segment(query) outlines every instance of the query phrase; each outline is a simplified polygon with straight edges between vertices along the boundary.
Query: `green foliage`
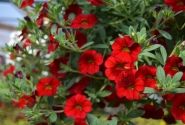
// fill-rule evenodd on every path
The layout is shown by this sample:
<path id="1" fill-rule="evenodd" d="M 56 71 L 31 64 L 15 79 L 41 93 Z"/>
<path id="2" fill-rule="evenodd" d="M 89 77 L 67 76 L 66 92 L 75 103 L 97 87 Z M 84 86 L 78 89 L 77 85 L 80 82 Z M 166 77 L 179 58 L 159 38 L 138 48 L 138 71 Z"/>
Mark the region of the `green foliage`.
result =
<path id="1" fill-rule="evenodd" d="M 144 49 L 143 50 L 139 55 L 139 61 L 143 62 L 147 62 L 149 65 L 154 64 L 152 63 L 164 65 L 166 63 L 167 55 L 166 49 L 161 45 L 159 44 L 155 44 L 153 45 L 152 45 Z"/>
<path id="2" fill-rule="evenodd" d="M 88 124 L 91 125 L 117 125 L 118 122 L 116 118 L 114 118 L 111 120 L 106 121 L 104 120 L 99 119 L 95 116 L 91 114 L 89 114 L 87 118 Z"/>
<path id="3" fill-rule="evenodd" d="M 164 93 L 167 92 L 172 92 L 177 88 L 180 86 L 180 81 L 182 77 L 183 73 L 181 72 L 177 72 L 172 78 L 170 75 L 166 75 L 164 69 L 162 67 L 158 67 L 157 70 L 157 75 L 156 73 L 157 77 L 158 83 L 159 88 L 162 88 Z"/>
<path id="4" fill-rule="evenodd" d="M 145 100 L 144 96 L 143 102 L 137 101 L 128 101 L 120 102 L 120 105 L 124 107 L 119 111 L 118 118 L 114 118 L 111 120 L 104 119 L 98 116 L 106 115 L 106 119 L 110 114 L 104 114 L 104 109 L 97 106 L 101 103 L 105 104 L 105 108 L 114 106 L 116 105 L 111 104 L 110 105 L 106 99 L 109 95 L 114 94 L 115 86 L 112 82 L 105 77 L 104 68 L 103 63 L 100 71 L 94 75 L 85 74 L 85 75 L 78 71 L 78 61 L 81 54 L 86 50 L 93 49 L 103 54 L 104 62 L 111 53 L 111 46 L 114 40 L 119 36 L 130 35 L 136 43 L 138 43 L 141 47 L 142 51 L 139 55 L 137 62 L 135 62 L 136 70 L 142 65 L 150 65 L 158 67 L 156 77 L 159 91 L 149 87 L 145 87 L 144 93 L 147 95 L 154 94 L 158 94 L 161 96 L 167 93 L 184 93 L 183 83 L 181 80 L 183 73 L 178 71 L 173 77 L 166 74 L 163 68 L 166 63 L 167 58 L 173 54 L 180 55 L 185 63 L 185 58 L 184 45 L 180 43 L 185 39 L 184 33 L 185 31 L 185 24 L 183 18 L 184 14 L 180 12 L 176 13 L 171 10 L 171 8 L 166 6 L 163 0 L 105 0 L 105 5 L 98 7 L 91 5 L 87 0 L 48 0 L 48 8 L 45 10 L 47 13 L 42 26 L 38 26 L 37 23 L 40 12 L 43 8 L 42 3 L 34 4 L 33 7 L 29 7 L 24 9 L 27 13 L 27 19 L 21 20 L 18 29 L 25 32 L 22 36 L 30 39 L 32 43 L 31 47 L 25 48 L 23 46 L 23 41 L 17 40 L 17 44 L 21 49 L 15 49 L 15 45 L 5 48 L 9 52 L 15 54 L 16 59 L 15 59 L 16 71 L 20 71 L 24 74 L 22 79 L 9 75 L 5 82 L 3 77 L 2 84 L 0 81 L 0 99 L 10 101 L 13 99 L 19 99 L 23 94 L 31 95 L 35 92 L 38 81 L 41 77 L 53 75 L 49 68 L 49 64 L 59 57 L 67 56 L 69 59 L 66 64 L 59 64 L 59 72 L 65 73 L 66 77 L 61 79 L 61 84 L 55 96 L 49 97 L 38 97 L 36 94 L 36 103 L 33 108 L 28 107 L 23 111 L 25 115 L 31 122 L 33 124 L 44 120 L 50 123 L 63 124 L 73 124 L 73 120 L 64 116 L 63 111 L 66 99 L 71 96 L 70 95 L 69 89 L 78 82 L 83 77 L 90 77 L 89 84 L 85 89 L 84 92 L 88 98 L 93 104 L 93 113 L 98 112 L 97 116 L 89 114 L 87 118 L 88 125 L 110 125 L 125 124 L 132 125 L 131 119 L 141 117 L 144 113 L 141 107 L 146 103 L 154 103 L 150 100 Z M 81 47 L 78 46 L 76 38 L 75 37 L 78 30 L 70 28 L 70 20 L 66 21 L 63 17 L 67 8 L 72 4 L 78 3 L 83 10 L 83 13 L 96 15 L 98 19 L 98 23 L 91 29 L 78 29 L 87 36 L 87 42 Z M 52 34 L 59 43 L 58 49 L 52 53 L 48 53 L 48 46 L 51 42 L 49 36 Z M 12 0 L 17 6 L 21 5 L 22 0 Z M 166 46 L 160 45 L 161 40 L 167 44 Z M 106 89 L 111 86 L 113 88 L 113 92 L 108 89 Z M 59 110 L 54 110 L 55 106 L 59 106 Z M 151 42 L 155 39 L 158 44 Z M 57 111 L 63 114 L 62 115 L 58 115 Z M 116 101 L 123 101 L 121 99 Z M 111 102 L 116 104 L 118 102 Z"/>

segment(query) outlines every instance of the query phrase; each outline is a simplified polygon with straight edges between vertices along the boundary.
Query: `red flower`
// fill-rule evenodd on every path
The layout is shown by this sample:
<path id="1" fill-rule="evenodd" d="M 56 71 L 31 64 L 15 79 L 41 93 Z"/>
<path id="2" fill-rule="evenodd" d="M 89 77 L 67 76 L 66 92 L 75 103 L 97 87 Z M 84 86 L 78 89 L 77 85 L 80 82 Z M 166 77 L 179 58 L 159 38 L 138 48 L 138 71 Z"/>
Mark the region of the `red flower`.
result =
<path id="1" fill-rule="evenodd" d="M 112 45 L 113 53 L 126 52 L 128 52 L 131 56 L 134 62 L 135 61 L 136 61 L 140 52 L 141 52 L 141 48 L 139 44 L 134 42 L 130 36 L 123 36 L 123 38 L 120 37 L 116 39 Z"/>
<path id="2" fill-rule="evenodd" d="M 72 22 L 71 25 L 72 28 L 77 29 L 81 28 L 84 29 L 89 29 L 93 27 L 95 27 L 93 26 L 97 23 L 97 19 L 95 15 L 91 14 L 86 14 L 88 15 L 83 14 L 79 14 L 81 15 L 76 16 Z"/>
<path id="3" fill-rule="evenodd" d="M 13 105 L 19 108 L 22 108 L 20 109 L 27 107 L 25 106 L 32 107 L 33 107 L 36 101 L 34 96 L 23 95 L 20 99 L 19 97 L 19 100 L 13 100 Z"/>
<path id="4" fill-rule="evenodd" d="M 96 6 L 100 6 L 104 4 L 104 1 L 102 0 L 86 0 L 89 1 L 92 5 Z"/>
<path id="5" fill-rule="evenodd" d="M 145 104 L 147 105 L 143 105 L 145 106 L 142 108 L 145 112 L 143 116 L 141 116 L 148 119 L 152 118 L 153 119 L 159 119 L 163 118 L 164 114 L 164 112 L 162 108 L 159 108 L 154 105 L 149 104 Z"/>
<path id="6" fill-rule="evenodd" d="M 175 97 L 175 96 L 174 92 L 172 95 L 172 93 L 170 94 L 166 94 L 162 97 L 167 101 L 172 102 Z"/>
<path id="7" fill-rule="evenodd" d="M 19 7 L 24 8 L 28 7 L 26 6 L 31 6 L 34 2 L 34 0 L 22 0 L 21 6 Z"/>
<path id="8" fill-rule="evenodd" d="M 37 27 L 38 25 L 39 27 L 43 25 L 44 21 L 44 18 L 48 17 L 48 4 L 46 3 L 45 2 L 42 6 L 42 8 L 37 19 L 36 20 Z"/>
<path id="9" fill-rule="evenodd" d="M 185 0 L 164 0 L 164 1 L 167 5 L 171 6 L 173 10 L 177 12 L 180 11 L 185 11 Z"/>
<path id="10" fill-rule="evenodd" d="M 78 31 L 77 31 L 75 35 L 75 38 L 77 42 L 78 47 L 82 47 L 87 41 L 87 39 L 86 34 L 85 36 L 82 32 Z"/>
<path id="11" fill-rule="evenodd" d="M 64 78 L 65 76 L 65 72 L 60 71 L 63 70 L 61 68 L 61 64 L 67 64 L 68 60 L 68 58 L 66 57 L 60 57 L 54 60 L 54 61 L 49 64 L 49 70 L 52 75 L 58 78 Z"/>
<path id="12" fill-rule="evenodd" d="M 83 74 L 94 74 L 98 72 L 99 71 L 99 67 L 103 62 L 103 56 L 99 53 L 94 50 L 88 50 L 84 52 L 80 57 L 78 63 L 79 67 L 79 71 Z"/>
<path id="13" fill-rule="evenodd" d="M 29 46 L 31 46 L 32 43 L 30 39 L 29 40 L 28 38 L 24 40 L 23 44 L 23 48 L 25 48 Z"/>
<path id="14" fill-rule="evenodd" d="M 173 115 L 175 119 L 180 120 L 182 120 L 183 123 L 185 123 L 185 94 L 180 94 L 176 95 L 176 96 L 173 101 L 173 104 L 171 109 L 172 115 Z"/>
<path id="15" fill-rule="evenodd" d="M 64 19 L 67 20 L 72 20 L 73 19 L 78 15 L 82 14 L 82 9 L 78 6 L 80 5 L 74 4 L 70 5 L 67 9 L 66 11 L 65 9 Z"/>
<path id="16" fill-rule="evenodd" d="M 87 113 L 89 113 L 92 109 L 92 104 L 84 95 L 78 94 L 71 97 L 72 98 L 67 99 L 66 104 L 65 102 L 64 112 L 68 118 L 69 117 L 76 119 L 85 119 L 87 115 Z"/>
<path id="17" fill-rule="evenodd" d="M 59 42 L 56 41 L 53 35 L 50 35 L 49 38 L 50 40 L 48 46 L 48 53 L 54 52 L 59 46 Z"/>
<path id="18" fill-rule="evenodd" d="M 83 77 L 85 78 L 82 78 L 79 82 L 74 84 L 69 90 L 70 94 L 74 95 L 77 94 L 83 94 L 84 90 L 88 85 L 90 81 L 91 80 L 87 77 Z"/>
<path id="19" fill-rule="evenodd" d="M 3 74 L 5 77 L 9 75 L 9 74 L 13 74 L 15 70 L 15 66 L 14 65 L 10 65 L 8 68 L 3 71 Z"/>
<path id="20" fill-rule="evenodd" d="M 83 119 L 75 119 L 75 121 L 74 125 L 87 125 L 86 121 Z"/>
<path id="21" fill-rule="evenodd" d="M 118 54 L 114 54 L 109 57 L 105 62 L 105 66 L 106 68 L 105 73 L 108 78 L 108 79 L 112 80 L 116 80 L 118 77 L 122 72 L 126 72 L 132 69 L 133 68 L 133 64 L 130 54 L 129 54 L 125 52 L 122 52 Z"/>
<path id="22" fill-rule="evenodd" d="M 116 90 L 118 97 L 123 98 L 121 97 L 126 97 L 126 99 L 131 100 L 137 100 L 141 98 L 141 92 L 143 92 L 144 88 L 144 82 L 142 78 L 143 77 L 138 77 L 134 74 L 136 74 L 134 70 L 132 71 L 130 71 L 126 73 L 122 73 L 119 77 L 119 79 L 117 79 L 116 84 Z"/>
<path id="23" fill-rule="evenodd" d="M 144 77 L 143 78 L 145 82 L 145 87 L 157 88 L 155 87 L 157 87 L 157 83 L 155 78 L 156 76 L 156 67 L 152 66 L 151 66 L 143 65 L 145 66 L 140 66 L 138 70 L 136 75 L 140 77 Z"/>
<path id="24" fill-rule="evenodd" d="M 60 84 L 60 81 L 54 77 L 43 77 L 45 78 L 41 78 L 37 84 L 36 87 L 38 95 L 39 96 L 53 96 L 55 95 Z"/>
<path id="25" fill-rule="evenodd" d="M 174 55 L 168 58 L 164 67 L 165 72 L 170 75 L 173 76 L 179 71 L 184 72 L 185 72 L 185 66 L 183 64 L 183 60 L 181 58 Z M 185 73 L 183 73 L 182 80 L 185 80 Z"/>

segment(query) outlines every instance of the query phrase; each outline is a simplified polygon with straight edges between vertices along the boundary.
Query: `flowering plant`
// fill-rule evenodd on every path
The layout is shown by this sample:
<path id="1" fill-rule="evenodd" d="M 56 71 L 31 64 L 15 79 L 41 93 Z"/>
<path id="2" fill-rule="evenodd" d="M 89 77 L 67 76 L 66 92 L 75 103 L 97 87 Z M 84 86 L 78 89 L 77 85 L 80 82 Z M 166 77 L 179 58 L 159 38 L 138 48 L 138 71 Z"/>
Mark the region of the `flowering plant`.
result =
<path id="1" fill-rule="evenodd" d="M 66 125 L 132 125 L 132 119 L 139 117 L 158 119 L 163 119 L 168 123 L 175 123 L 177 119 L 185 123 L 185 44 L 183 41 L 185 38 L 185 1 L 183 0 L 81 0 L 54 0 L 42 3 L 34 3 L 34 0 L 14 0 L 15 4 L 27 12 L 27 16 L 21 21 L 18 28 L 21 32 L 16 43 L 12 46 L 7 46 L 6 50 L 10 52 L 10 57 L 14 63 L 10 64 L 3 72 L 9 91 L 1 95 L 12 101 L 13 105 L 21 109 L 32 125 L 37 125 L 59 124 Z"/>

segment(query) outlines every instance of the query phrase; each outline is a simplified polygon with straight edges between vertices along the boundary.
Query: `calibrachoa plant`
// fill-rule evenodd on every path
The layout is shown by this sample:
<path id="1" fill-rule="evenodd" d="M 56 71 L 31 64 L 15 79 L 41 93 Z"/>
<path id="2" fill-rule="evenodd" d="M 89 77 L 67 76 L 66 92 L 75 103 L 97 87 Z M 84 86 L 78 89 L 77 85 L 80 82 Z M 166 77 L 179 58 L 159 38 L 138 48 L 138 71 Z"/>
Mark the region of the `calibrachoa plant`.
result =
<path id="1" fill-rule="evenodd" d="M 163 119 L 169 124 L 174 124 L 178 119 L 185 123 L 185 22 L 185 0 L 52 0 L 42 3 L 37 3 L 33 0 L 14 0 L 15 4 L 27 12 L 27 16 L 21 21 L 18 28 L 21 32 L 14 44 L 5 48 L 9 53 L 13 63 L 9 64 L 2 74 L 8 86 L 9 91 L 2 96 L 10 100 L 14 106 L 21 109 L 32 125 L 129 125 L 133 125 L 132 119 L 138 117 L 158 119 Z"/>

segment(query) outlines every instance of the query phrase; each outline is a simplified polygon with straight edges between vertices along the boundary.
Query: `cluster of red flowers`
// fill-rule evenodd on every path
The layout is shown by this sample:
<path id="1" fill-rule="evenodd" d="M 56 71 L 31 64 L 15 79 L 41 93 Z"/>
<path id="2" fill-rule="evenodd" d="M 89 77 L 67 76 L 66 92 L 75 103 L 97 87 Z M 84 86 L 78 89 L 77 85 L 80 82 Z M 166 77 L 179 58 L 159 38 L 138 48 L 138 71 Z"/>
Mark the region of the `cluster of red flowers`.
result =
<path id="1" fill-rule="evenodd" d="M 158 82 L 156 76 L 157 69 L 156 66 L 141 64 L 136 65 L 139 60 L 139 55 L 142 51 L 143 47 L 129 35 L 118 36 L 111 45 L 111 51 L 108 56 L 101 53 L 101 51 L 93 49 L 83 49 L 83 45 L 88 41 L 85 31 L 95 27 L 98 22 L 97 16 L 93 14 L 86 14 L 77 3 L 73 3 L 66 8 L 63 18 L 68 28 L 69 26 L 72 30 L 71 32 L 65 31 L 65 28 L 61 30 L 64 32 L 66 39 L 70 38 L 72 32 L 76 43 L 76 47 L 82 50 L 82 53 L 74 55 L 79 58 L 73 67 L 70 63 L 69 75 L 67 70 L 65 71 L 62 69 L 66 68 L 73 57 L 69 52 L 53 55 L 54 59 L 47 64 L 49 76 L 39 77 L 33 94 L 22 94 L 19 99 L 13 99 L 13 104 L 17 107 L 22 108 L 29 107 L 33 107 L 37 101 L 36 97 L 49 97 L 53 96 L 56 97 L 59 93 L 59 87 L 63 87 L 64 83 L 66 77 L 74 73 L 78 73 L 79 79 L 75 81 L 73 85 L 67 87 L 66 99 L 62 105 L 63 111 L 66 116 L 73 119 L 75 125 L 87 125 L 86 117 L 93 110 L 93 104 L 85 91 L 85 90 L 90 84 L 91 78 L 96 78 L 94 75 L 100 76 L 114 84 L 108 85 L 103 88 L 112 92 L 110 95 L 104 98 L 108 102 L 116 99 L 115 103 L 122 103 L 123 100 L 132 101 L 140 100 L 146 97 L 147 99 L 147 94 L 142 93 L 146 87 L 151 88 L 156 91 L 161 91 L 158 86 Z M 185 124 L 185 94 L 179 94 L 175 95 L 164 95 L 164 101 L 173 101 L 172 104 L 171 113 L 175 119 L 182 120 Z M 169 56 L 164 66 L 164 70 L 166 74 L 173 76 L 179 71 L 183 72 L 182 81 L 185 80 L 185 67 L 181 58 L 175 55 Z M 162 108 L 158 108 L 152 104 L 146 104 L 141 109 L 145 111 L 143 117 L 158 119 L 164 117 L 164 112 Z M 57 38 L 54 34 L 48 31 L 49 37 L 46 43 L 47 49 L 47 54 L 51 55 L 56 52 L 57 48 L 59 51 L 60 44 Z M 49 17 L 48 4 L 45 3 L 41 5 L 40 14 L 39 12 L 36 18 L 36 27 L 41 28 L 44 24 L 44 19 Z M 166 4 L 172 7 L 174 11 L 185 11 L 185 0 L 165 0 Z M 27 35 L 29 31 L 25 28 L 23 28 L 21 36 L 23 36 L 21 46 L 15 46 L 16 50 L 24 49 L 28 47 L 32 46 L 32 42 Z M 15 73 L 15 66 L 11 65 L 3 72 L 3 76 L 13 75 L 18 78 L 23 78 L 21 71 Z M 107 4 L 102 0 L 87 0 L 87 2 L 94 6 L 102 6 Z M 34 0 L 23 0 L 20 7 L 23 8 L 34 5 Z M 75 72 L 72 71 L 75 66 L 76 68 Z M 38 71 L 33 68 L 34 73 Z M 52 27 L 52 22 L 48 27 Z M 61 26 L 57 24 L 57 28 Z"/>
<path id="2" fill-rule="evenodd" d="M 138 43 L 134 42 L 130 36 L 124 36 L 116 39 L 112 45 L 112 50 L 113 50 L 110 57 L 105 61 L 105 66 L 106 68 L 105 73 L 108 78 L 109 79 L 115 81 L 116 91 L 117 94 L 119 98 L 125 97 L 129 100 L 137 100 L 141 98 L 141 94 L 144 89 L 145 85 L 144 79 L 146 76 L 141 74 L 143 74 L 142 70 L 142 66 L 140 70 L 141 71 L 136 71 L 136 69 L 134 66 L 134 62 L 137 61 L 139 53 L 141 52 L 141 47 Z M 150 69 L 148 68 L 149 71 L 147 72 L 150 72 Z M 149 75 L 151 74 L 146 74 Z"/>

